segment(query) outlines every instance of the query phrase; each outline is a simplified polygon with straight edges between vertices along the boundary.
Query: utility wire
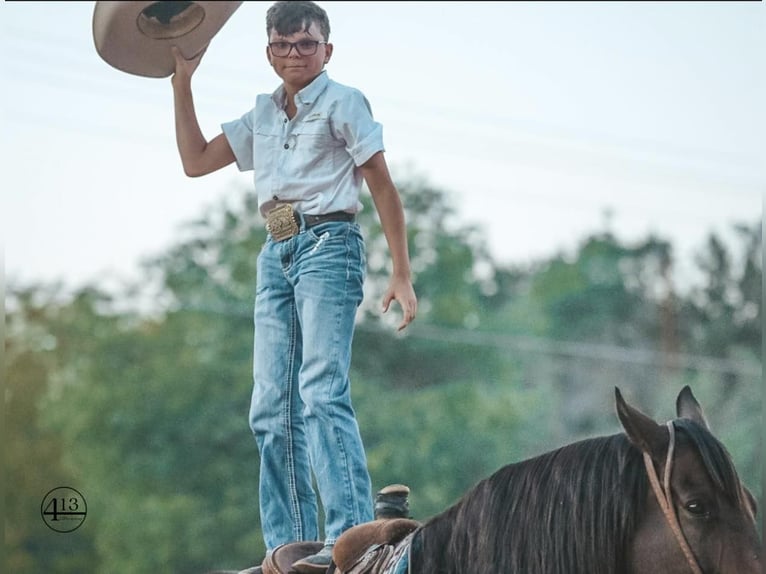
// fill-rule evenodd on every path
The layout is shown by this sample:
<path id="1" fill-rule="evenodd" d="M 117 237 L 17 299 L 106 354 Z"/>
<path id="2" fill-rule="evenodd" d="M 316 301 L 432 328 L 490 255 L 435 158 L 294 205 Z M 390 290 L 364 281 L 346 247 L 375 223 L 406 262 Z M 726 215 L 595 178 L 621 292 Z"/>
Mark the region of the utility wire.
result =
<path id="1" fill-rule="evenodd" d="M 455 109 L 428 102 L 388 98 L 379 99 L 379 104 L 407 111 L 404 117 L 396 120 L 421 131 L 424 125 L 438 125 L 444 117 L 461 117 L 461 124 L 477 134 L 477 141 L 482 141 L 489 137 L 498 142 L 506 141 L 510 136 L 513 141 L 540 148 L 542 159 L 553 153 L 569 157 L 572 153 L 577 164 L 583 156 L 591 156 L 597 162 L 603 162 L 605 154 L 620 163 L 633 162 L 640 164 L 655 163 L 651 158 L 662 158 L 661 164 L 645 172 L 676 179 L 682 177 L 705 180 L 714 179 L 717 186 L 726 187 L 728 192 L 751 192 L 753 188 L 763 184 L 763 173 L 742 178 L 737 182 L 710 172 L 709 167 L 713 161 L 717 167 L 730 172 L 752 172 L 757 164 L 753 158 L 719 150 L 686 147 L 664 142 L 643 140 L 600 133 L 586 133 L 552 125 L 515 118 L 480 113 L 471 108 Z M 88 59 L 82 52 L 71 47 L 69 42 L 58 42 L 37 38 L 34 45 L 39 49 L 37 54 L 28 42 L 29 35 L 19 28 L 9 28 L 13 42 L 7 42 L 17 50 L 16 56 L 7 62 L 15 72 L 11 79 L 38 83 L 40 69 L 48 60 L 47 54 L 55 52 L 58 60 L 65 58 L 71 63 L 87 66 Z M 225 80 L 219 70 L 206 70 L 206 76 L 220 77 L 221 81 L 211 83 L 221 88 L 213 100 L 239 101 L 237 95 L 250 90 L 240 78 L 252 75 L 232 68 L 229 79 Z M 71 89 L 79 85 L 90 85 L 92 91 L 101 91 L 104 96 L 111 86 L 82 72 L 78 73 L 76 64 L 64 75 L 56 69 L 46 80 L 55 78 L 62 88 Z M 132 91 L 131 99 L 150 93 L 140 90 Z M 704 173 L 689 163 L 707 166 Z M 449 140 L 439 136 L 434 142 L 444 144 Z M 37 70 L 35 74 L 24 74 L 30 70 Z M 524 163 L 525 158 L 516 158 L 517 162 Z M 120 83 L 112 83 L 116 90 Z"/>
<path id="2" fill-rule="evenodd" d="M 675 368 L 720 374 L 736 374 L 748 377 L 762 377 L 762 366 L 753 362 L 736 361 L 706 356 L 681 353 L 671 353 L 599 343 L 564 341 L 543 337 L 524 336 L 430 325 L 421 322 L 409 326 L 406 333 L 401 336 L 437 342 L 480 347 L 561 357 L 569 357 L 655 367 L 671 366 Z M 184 305 L 173 307 L 172 311 L 192 311 L 252 319 L 252 310 L 238 304 L 212 306 L 204 305 Z M 380 327 L 361 323 L 356 330 L 391 336 L 390 332 Z"/>
<path id="3" fill-rule="evenodd" d="M 509 335 L 463 329 L 450 329 L 428 325 L 419 324 L 411 326 L 409 336 L 434 341 L 477 346 L 543 354 L 554 356 L 575 357 L 596 360 L 653 366 L 670 365 L 680 368 L 721 374 L 734 373 L 746 376 L 761 376 L 763 370 L 760 366 L 711 357 L 678 353 L 665 353 L 644 349 L 637 349 L 605 344 L 553 340 L 549 338 Z"/>

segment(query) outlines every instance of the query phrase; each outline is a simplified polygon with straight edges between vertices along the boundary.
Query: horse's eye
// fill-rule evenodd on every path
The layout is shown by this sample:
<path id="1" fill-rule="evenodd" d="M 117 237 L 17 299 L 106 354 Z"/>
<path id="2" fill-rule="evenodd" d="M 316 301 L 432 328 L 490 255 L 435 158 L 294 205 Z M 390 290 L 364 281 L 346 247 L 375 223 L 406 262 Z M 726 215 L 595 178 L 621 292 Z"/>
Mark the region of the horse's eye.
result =
<path id="1" fill-rule="evenodd" d="M 691 500 L 685 504 L 685 509 L 691 514 L 698 517 L 704 517 L 710 514 L 708 509 L 706 505 L 703 501 L 699 500 Z"/>

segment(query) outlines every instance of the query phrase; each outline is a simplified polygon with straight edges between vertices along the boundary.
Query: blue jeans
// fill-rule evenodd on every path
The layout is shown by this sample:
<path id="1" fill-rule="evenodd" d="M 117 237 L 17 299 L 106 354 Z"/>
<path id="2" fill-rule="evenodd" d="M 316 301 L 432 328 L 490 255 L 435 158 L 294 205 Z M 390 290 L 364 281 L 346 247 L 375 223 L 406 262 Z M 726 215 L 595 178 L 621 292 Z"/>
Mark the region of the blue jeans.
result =
<path id="1" fill-rule="evenodd" d="M 350 397 L 349 367 L 356 312 L 362 300 L 366 265 L 364 242 L 357 223 L 326 221 L 281 242 L 275 242 L 269 237 L 258 258 L 255 310 L 254 381 L 250 413 L 250 424 L 260 451 L 260 501 L 261 523 L 267 550 L 287 542 L 319 539 L 317 500 L 312 483 L 312 471 L 325 514 L 325 544 L 333 544 L 342 532 L 350 527 L 373 519 L 371 484 L 361 437 Z"/>

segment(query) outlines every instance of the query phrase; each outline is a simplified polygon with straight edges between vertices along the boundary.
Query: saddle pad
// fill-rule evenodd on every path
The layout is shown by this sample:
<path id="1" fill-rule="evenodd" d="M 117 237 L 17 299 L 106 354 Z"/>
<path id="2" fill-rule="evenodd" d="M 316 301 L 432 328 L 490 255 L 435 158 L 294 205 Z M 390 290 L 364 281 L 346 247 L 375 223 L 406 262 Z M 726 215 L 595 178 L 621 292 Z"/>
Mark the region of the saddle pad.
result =
<path id="1" fill-rule="evenodd" d="M 416 530 L 394 544 L 382 544 L 373 546 L 355 563 L 346 569 L 338 568 L 339 574 L 409 574 L 410 557 L 413 544 L 417 532 Z"/>
<path id="2" fill-rule="evenodd" d="M 292 564 L 297 561 L 308 556 L 315 554 L 323 549 L 323 542 L 307 541 L 305 542 L 296 542 L 282 545 L 277 547 L 264 561 L 262 566 L 264 574 L 290 574 L 295 572 L 292 568 Z"/>
<path id="3" fill-rule="evenodd" d="M 411 519 L 398 518 L 394 519 L 381 519 L 355 526 L 344 532 L 337 541 L 333 549 L 333 560 L 341 572 L 347 572 L 365 556 L 381 547 L 389 545 L 393 546 L 419 527 L 420 523 Z M 368 560 L 374 558 L 367 556 Z"/>

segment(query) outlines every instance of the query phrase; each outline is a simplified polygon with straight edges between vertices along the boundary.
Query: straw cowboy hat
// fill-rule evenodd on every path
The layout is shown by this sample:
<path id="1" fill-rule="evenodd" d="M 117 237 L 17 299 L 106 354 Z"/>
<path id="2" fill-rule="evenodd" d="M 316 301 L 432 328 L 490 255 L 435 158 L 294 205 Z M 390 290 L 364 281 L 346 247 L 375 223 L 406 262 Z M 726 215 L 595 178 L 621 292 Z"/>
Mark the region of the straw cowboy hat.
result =
<path id="1" fill-rule="evenodd" d="M 201 52 L 242 2 L 232 1 L 96 1 L 93 17 L 93 35 L 97 52 L 110 65 L 125 72 L 146 77 L 166 77 L 174 73 L 175 65 L 170 46 L 177 45 L 186 58 L 191 58 Z"/>

